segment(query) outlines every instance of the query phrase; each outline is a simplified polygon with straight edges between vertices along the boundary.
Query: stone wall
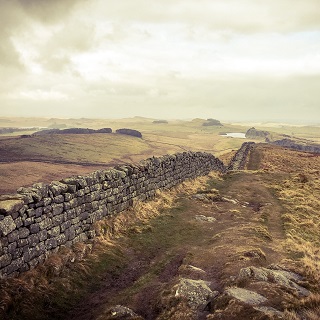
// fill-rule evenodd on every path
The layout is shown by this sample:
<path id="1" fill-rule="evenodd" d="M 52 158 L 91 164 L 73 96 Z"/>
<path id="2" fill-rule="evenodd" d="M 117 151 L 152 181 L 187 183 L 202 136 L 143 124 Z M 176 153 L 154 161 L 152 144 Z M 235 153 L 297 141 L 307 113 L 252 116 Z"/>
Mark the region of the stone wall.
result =
<path id="1" fill-rule="evenodd" d="M 186 152 L 177 154 L 148 159 L 136 165 L 127 165 L 119 166 L 109 170 L 96 171 L 89 175 L 66 178 L 59 181 L 54 181 L 49 184 L 37 183 L 31 187 L 18 189 L 17 194 L 0 196 L 0 277 L 15 276 L 34 267 L 45 260 L 49 253 L 57 251 L 59 247 L 63 245 L 70 246 L 75 243 L 95 237 L 93 226 L 94 222 L 124 210 L 131 206 L 135 200 L 145 200 L 153 197 L 158 189 L 169 188 L 182 182 L 186 179 L 208 174 L 211 170 L 226 171 L 223 163 L 212 155 L 207 153 L 193 152 Z"/>
<path id="2" fill-rule="evenodd" d="M 243 170 L 245 166 L 247 158 L 250 152 L 253 148 L 255 144 L 254 142 L 246 142 L 244 143 L 243 143 L 239 150 L 236 153 L 230 162 L 230 163 L 228 166 L 227 170 Z"/>

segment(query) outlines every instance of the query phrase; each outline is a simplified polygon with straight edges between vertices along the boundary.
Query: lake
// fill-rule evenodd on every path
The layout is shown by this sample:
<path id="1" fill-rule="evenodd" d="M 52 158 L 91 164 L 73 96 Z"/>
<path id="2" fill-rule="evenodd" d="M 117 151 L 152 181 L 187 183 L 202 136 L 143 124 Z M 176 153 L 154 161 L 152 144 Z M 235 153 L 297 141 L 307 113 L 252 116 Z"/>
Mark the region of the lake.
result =
<path id="1" fill-rule="evenodd" d="M 245 133 L 236 133 L 238 132 L 234 133 L 235 132 L 231 133 L 226 133 L 221 135 L 223 136 L 235 138 L 239 138 L 244 139 L 247 137 L 245 137 Z"/>

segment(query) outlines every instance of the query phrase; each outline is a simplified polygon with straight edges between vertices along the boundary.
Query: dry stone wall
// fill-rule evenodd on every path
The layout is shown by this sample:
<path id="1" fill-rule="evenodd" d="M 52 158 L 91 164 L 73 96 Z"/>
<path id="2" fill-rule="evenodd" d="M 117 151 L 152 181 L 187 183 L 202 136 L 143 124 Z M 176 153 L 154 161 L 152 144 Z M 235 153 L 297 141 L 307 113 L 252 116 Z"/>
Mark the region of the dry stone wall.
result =
<path id="1" fill-rule="evenodd" d="M 254 142 L 246 142 L 244 143 L 243 143 L 239 150 L 236 153 L 230 162 L 230 163 L 227 169 L 230 170 L 243 170 L 245 166 L 247 158 L 251 150 L 254 148 L 255 144 Z"/>
<path id="2" fill-rule="evenodd" d="M 70 246 L 75 243 L 95 237 L 94 222 L 120 212 L 131 206 L 135 200 L 145 200 L 153 197 L 158 189 L 169 188 L 182 182 L 186 179 L 208 174 L 211 170 L 226 171 L 223 163 L 212 155 L 207 153 L 193 152 L 186 152 L 177 154 L 148 159 L 136 165 L 127 165 L 119 166 L 109 170 L 96 171 L 89 175 L 72 177 L 49 183 L 51 184 L 37 183 L 31 187 L 18 189 L 17 194 L 0 196 L 0 277 L 15 276 L 34 267 L 45 260 L 50 253 L 57 251 L 60 246 Z"/>

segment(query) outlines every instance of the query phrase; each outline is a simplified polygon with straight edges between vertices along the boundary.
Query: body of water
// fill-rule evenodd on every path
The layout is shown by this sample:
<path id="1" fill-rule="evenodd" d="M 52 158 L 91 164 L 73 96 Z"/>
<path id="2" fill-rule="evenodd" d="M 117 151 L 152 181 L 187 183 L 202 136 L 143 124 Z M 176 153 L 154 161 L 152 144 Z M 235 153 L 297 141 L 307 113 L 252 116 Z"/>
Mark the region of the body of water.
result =
<path id="1" fill-rule="evenodd" d="M 245 137 L 245 133 L 225 133 L 227 134 L 223 134 L 223 136 L 235 138 L 239 138 L 243 139 L 247 138 Z"/>

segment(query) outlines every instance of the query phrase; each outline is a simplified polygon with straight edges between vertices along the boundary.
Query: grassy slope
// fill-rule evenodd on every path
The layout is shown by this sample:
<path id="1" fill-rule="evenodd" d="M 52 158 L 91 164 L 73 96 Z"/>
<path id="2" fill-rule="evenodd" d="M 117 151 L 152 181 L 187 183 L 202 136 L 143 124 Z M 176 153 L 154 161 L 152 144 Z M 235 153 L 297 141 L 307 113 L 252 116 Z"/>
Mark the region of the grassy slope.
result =
<path id="1" fill-rule="evenodd" d="M 149 119 L 134 119 L 106 121 L 102 120 L 68 120 L 69 126 L 87 126 L 92 128 L 111 127 L 115 129 L 125 127 L 140 130 L 143 134 L 143 139 L 117 134 L 69 135 L 46 135 L 27 138 L 11 137 L 1 137 L 0 150 L 0 160 L 8 163 L 0 163 L 0 175 L 4 180 L 0 188 L 0 193 L 13 192 L 20 186 L 27 185 L 40 181 L 47 182 L 76 173 L 71 167 L 76 164 L 80 175 L 88 171 L 88 164 L 93 171 L 104 166 L 109 166 L 121 163 L 135 163 L 145 158 L 189 150 L 210 152 L 219 156 L 224 153 L 240 147 L 244 140 L 240 139 L 227 138 L 219 135 L 220 132 L 226 132 L 243 130 L 243 128 L 226 126 L 222 127 L 202 127 L 202 120 L 193 122 L 179 121 L 173 121 L 168 124 L 155 124 Z M 39 120 L 39 125 L 45 125 L 47 120 Z M 19 121 L 11 125 L 20 125 Z M 26 122 L 24 126 L 34 124 Z"/>

